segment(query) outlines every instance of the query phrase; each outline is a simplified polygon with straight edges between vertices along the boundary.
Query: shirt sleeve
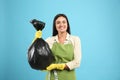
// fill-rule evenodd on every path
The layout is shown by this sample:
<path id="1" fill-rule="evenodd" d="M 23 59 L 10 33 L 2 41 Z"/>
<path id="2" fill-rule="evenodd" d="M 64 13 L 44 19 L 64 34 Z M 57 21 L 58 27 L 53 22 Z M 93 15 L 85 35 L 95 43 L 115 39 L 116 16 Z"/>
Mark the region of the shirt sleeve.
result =
<path id="1" fill-rule="evenodd" d="M 74 48 L 74 59 L 71 61 L 65 64 L 69 67 L 70 71 L 71 70 L 76 68 L 80 66 L 81 58 L 81 42 L 79 37 L 75 37 L 73 38 Z"/>

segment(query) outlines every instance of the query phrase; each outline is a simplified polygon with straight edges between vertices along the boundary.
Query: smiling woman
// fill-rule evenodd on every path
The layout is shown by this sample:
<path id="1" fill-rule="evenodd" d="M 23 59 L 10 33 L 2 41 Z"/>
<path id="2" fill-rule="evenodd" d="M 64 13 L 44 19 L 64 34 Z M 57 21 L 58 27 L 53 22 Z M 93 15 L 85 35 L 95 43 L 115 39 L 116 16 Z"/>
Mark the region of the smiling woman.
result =
<path id="1" fill-rule="evenodd" d="M 81 45 L 80 38 L 76 36 L 71 35 L 70 32 L 70 27 L 67 16 L 64 14 L 57 14 L 54 19 L 53 24 L 53 36 L 46 39 L 46 40 L 50 47 L 55 58 L 55 61 L 46 68 L 47 71 L 48 69 L 48 73 L 46 77 L 46 80 L 76 80 L 75 69 L 75 68 L 79 67 L 81 60 Z"/>

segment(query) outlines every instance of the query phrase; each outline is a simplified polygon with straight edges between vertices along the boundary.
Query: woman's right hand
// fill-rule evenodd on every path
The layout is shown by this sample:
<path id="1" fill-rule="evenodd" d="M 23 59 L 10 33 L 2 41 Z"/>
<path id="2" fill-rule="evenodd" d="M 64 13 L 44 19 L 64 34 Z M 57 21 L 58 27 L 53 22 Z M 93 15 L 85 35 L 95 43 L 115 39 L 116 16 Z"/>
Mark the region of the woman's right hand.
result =
<path id="1" fill-rule="evenodd" d="M 35 36 L 35 37 L 32 42 L 33 43 L 37 38 L 41 38 L 42 36 L 42 32 L 43 31 L 40 30 L 36 31 Z"/>
<path id="2" fill-rule="evenodd" d="M 42 31 L 40 30 L 38 31 L 36 31 L 35 36 L 35 38 L 41 38 L 42 36 Z"/>

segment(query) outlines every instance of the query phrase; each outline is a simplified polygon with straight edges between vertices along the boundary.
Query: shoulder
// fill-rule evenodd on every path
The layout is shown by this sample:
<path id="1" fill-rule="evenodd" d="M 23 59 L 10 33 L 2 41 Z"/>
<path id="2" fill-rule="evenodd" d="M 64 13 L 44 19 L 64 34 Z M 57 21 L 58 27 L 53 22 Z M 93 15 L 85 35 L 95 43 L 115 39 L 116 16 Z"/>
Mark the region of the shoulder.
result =
<path id="1" fill-rule="evenodd" d="M 81 45 L 81 41 L 79 36 L 71 35 L 70 34 L 70 38 L 69 36 L 71 43 L 72 41 L 72 43 L 74 47 L 77 45 Z"/>
<path id="2" fill-rule="evenodd" d="M 55 36 L 50 36 L 52 37 L 48 37 L 45 41 L 49 43 L 54 42 L 55 38 Z"/>
<path id="3" fill-rule="evenodd" d="M 45 41 L 47 42 L 51 49 L 52 47 L 52 46 L 55 40 L 55 36 L 50 36 L 52 37 L 48 37 Z"/>
<path id="4" fill-rule="evenodd" d="M 74 41 L 80 41 L 80 37 L 79 36 L 71 35 L 70 34 L 70 39 Z"/>

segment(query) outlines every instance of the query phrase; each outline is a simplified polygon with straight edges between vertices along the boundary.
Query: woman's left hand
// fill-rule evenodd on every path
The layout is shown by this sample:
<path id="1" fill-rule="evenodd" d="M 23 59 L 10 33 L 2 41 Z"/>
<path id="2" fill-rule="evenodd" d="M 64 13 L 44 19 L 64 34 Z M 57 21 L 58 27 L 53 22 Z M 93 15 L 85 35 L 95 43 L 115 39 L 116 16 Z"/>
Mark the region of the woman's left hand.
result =
<path id="1" fill-rule="evenodd" d="M 65 66 L 65 64 L 53 64 L 49 65 L 46 69 L 50 71 L 51 70 L 56 69 L 60 70 L 64 70 Z"/>

